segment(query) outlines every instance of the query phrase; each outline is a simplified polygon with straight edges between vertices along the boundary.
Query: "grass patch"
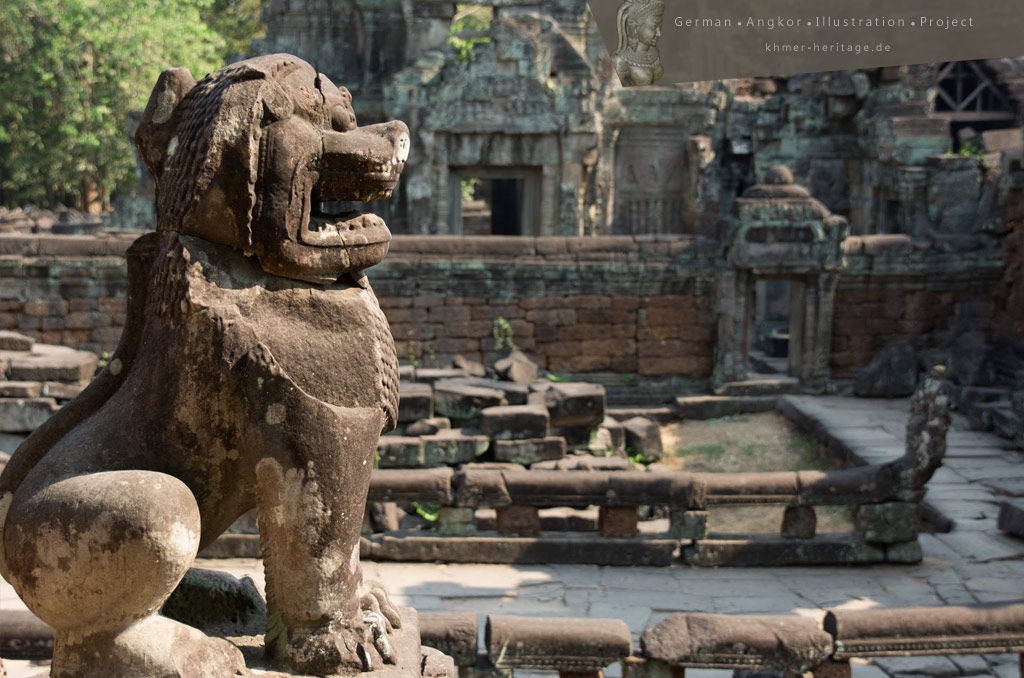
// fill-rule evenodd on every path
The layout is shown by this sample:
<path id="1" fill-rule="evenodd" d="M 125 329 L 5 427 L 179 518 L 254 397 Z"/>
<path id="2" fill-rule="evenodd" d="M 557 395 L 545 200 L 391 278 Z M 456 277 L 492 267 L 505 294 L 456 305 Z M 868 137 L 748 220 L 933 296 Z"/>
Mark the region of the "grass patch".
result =
<path id="1" fill-rule="evenodd" d="M 801 430 L 780 414 L 772 412 L 737 415 L 702 421 L 688 421 L 662 427 L 662 435 L 665 449 L 670 451 L 662 461 L 671 469 L 693 472 L 732 473 L 775 471 L 820 470 L 829 469 L 829 460 L 822 454 L 817 438 Z M 783 508 L 778 506 L 713 507 L 709 513 L 709 531 L 721 534 L 752 534 L 777 533 L 782 521 Z M 816 507 L 818 519 L 818 533 L 851 531 L 851 507 Z"/>

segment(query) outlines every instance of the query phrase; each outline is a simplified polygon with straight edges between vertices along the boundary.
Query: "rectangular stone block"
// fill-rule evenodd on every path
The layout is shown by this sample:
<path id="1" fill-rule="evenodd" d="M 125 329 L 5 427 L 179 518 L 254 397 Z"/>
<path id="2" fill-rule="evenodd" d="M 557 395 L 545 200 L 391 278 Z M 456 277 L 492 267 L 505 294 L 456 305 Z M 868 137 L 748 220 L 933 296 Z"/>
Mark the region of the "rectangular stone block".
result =
<path id="1" fill-rule="evenodd" d="M 911 541 L 916 539 L 918 532 L 919 508 L 917 504 L 906 502 L 887 502 L 878 504 L 865 504 L 857 507 L 854 517 L 854 529 L 865 541 L 877 543 L 892 544 Z"/>
<path id="2" fill-rule="evenodd" d="M 545 392 L 545 402 L 550 414 L 552 426 L 566 427 L 597 426 L 604 420 L 606 405 L 606 395 L 604 387 L 598 384 L 564 382 L 552 384 Z"/>
<path id="3" fill-rule="evenodd" d="M 497 528 L 499 533 L 505 535 L 535 536 L 541 532 L 538 508 L 530 506 L 500 506 L 496 508 Z"/>
<path id="4" fill-rule="evenodd" d="M 442 429 L 435 434 L 420 437 L 424 447 L 423 467 L 461 465 L 472 461 L 487 451 L 491 440 L 486 436 L 468 434 L 459 429 Z"/>
<path id="5" fill-rule="evenodd" d="M 48 397 L 52 397 L 58 400 L 70 400 L 76 397 L 85 387 L 79 384 L 68 384 L 50 381 L 42 384 L 42 395 Z"/>
<path id="6" fill-rule="evenodd" d="M 636 507 L 626 506 L 622 507 L 600 506 L 599 511 L 599 530 L 602 535 L 610 537 L 631 537 L 637 534 L 638 530 L 637 522 L 638 520 Z"/>
<path id="7" fill-rule="evenodd" d="M 1003 501 L 1000 506 L 998 517 L 998 528 L 1002 531 L 1024 539 L 1024 500 L 1013 500 Z"/>
<path id="8" fill-rule="evenodd" d="M 43 386 L 40 382 L 22 381 L 0 381 L 0 397 L 5 398 L 28 398 L 39 397 L 42 393 Z"/>
<path id="9" fill-rule="evenodd" d="M 415 468 L 424 466 L 424 444 L 421 438 L 415 437 L 386 435 L 380 437 L 377 448 L 379 459 L 379 468 L 385 469 L 392 468 Z"/>
<path id="10" fill-rule="evenodd" d="M 399 398 L 399 409 L 398 416 L 399 422 L 405 423 L 433 417 L 433 391 L 430 385 L 404 381 L 400 381 Z"/>
<path id="11" fill-rule="evenodd" d="M 34 346 L 32 353 L 26 354 L 10 354 L 9 378 L 13 380 L 34 381 L 59 381 L 75 383 L 87 382 L 94 377 L 98 361 L 97 355 L 89 352 L 80 351 L 62 346 L 54 346 L 39 344 Z"/>
<path id="12" fill-rule="evenodd" d="M 684 559 L 687 564 L 706 567 L 723 566 L 743 567 L 836 564 L 860 564 L 884 562 L 885 550 L 874 545 L 840 537 L 825 539 L 820 537 L 812 540 L 789 540 L 776 538 L 758 539 L 705 539 L 697 541 L 693 546 L 684 549 Z"/>
<path id="13" fill-rule="evenodd" d="M 564 438 L 552 436 L 541 438 L 522 440 L 496 440 L 492 445 L 495 461 L 527 465 L 528 466 L 539 462 L 559 460 L 565 457 L 566 451 L 566 446 Z"/>
<path id="14" fill-rule="evenodd" d="M 0 432 L 7 433 L 30 433 L 40 426 L 60 408 L 53 398 L 20 398 L 0 399 Z"/>
<path id="15" fill-rule="evenodd" d="M 815 536 L 817 522 L 815 508 L 810 506 L 786 506 L 784 512 L 780 531 L 782 538 L 809 539 Z"/>
<path id="16" fill-rule="evenodd" d="M 442 380 L 434 383 L 434 407 L 438 415 L 450 418 L 454 421 L 465 421 L 479 416 L 482 410 L 491 407 L 507 405 L 508 402 L 503 391 L 491 388 L 467 385 L 458 380 Z"/>
<path id="17" fill-rule="evenodd" d="M 393 501 L 401 504 L 416 501 L 443 504 L 450 504 L 452 500 L 452 481 L 453 473 L 450 468 L 438 468 L 434 469 L 411 470 L 399 469 L 376 469 L 371 476 L 368 501 Z"/>
<path id="18" fill-rule="evenodd" d="M 460 536 L 470 536 L 476 533 L 474 509 L 442 506 L 439 510 L 438 518 L 435 530 L 441 534 Z"/>
<path id="19" fill-rule="evenodd" d="M 688 510 L 673 507 L 670 511 L 670 521 L 669 534 L 673 539 L 684 540 L 705 538 L 707 531 L 708 512 Z"/>
<path id="20" fill-rule="evenodd" d="M 544 438 L 548 435 L 549 417 L 548 411 L 545 407 L 538 405 L 510 405 L 506 406 L 490 407 L 481 411 L 480 416 L 479 427 L 482 434 L 490 437 L 497 441 L 510 440 L 520 440 Z"/>
<path id="21" fill-rule="evenodd" d="M 35 342 L 32 338 L 12 331 L 4 330 L 0 332 L 0 350 L 7 351 L 30 351 Z"/>
<path id="22" fill-rule="evenodd" d="M 660 427 L 658 423 L 645 417 L 634 417 L 622 423 L 625 435 L 627 455 L 634 456 L 639 455 L 644 462 L 651 462 L 658 461 L 663 453 Z"/>

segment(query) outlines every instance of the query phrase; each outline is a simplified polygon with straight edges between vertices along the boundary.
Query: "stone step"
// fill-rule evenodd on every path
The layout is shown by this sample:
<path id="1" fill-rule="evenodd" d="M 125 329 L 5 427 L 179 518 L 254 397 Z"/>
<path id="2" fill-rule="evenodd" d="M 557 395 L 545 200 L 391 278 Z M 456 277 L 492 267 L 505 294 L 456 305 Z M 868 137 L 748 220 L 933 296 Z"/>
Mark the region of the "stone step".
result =
<path id="1" fill-rule="evenodd" d="M 741 414 L 770 411 L 776 409 L 777 398 L 773 396 L 756 396 L 740 397 L 703 395 L 676 398 L 675 407 L 679 417 L 683 419 L 700 420 L 714 419 Z"/>
<path id="2" fill-rule="evenodd" d="M 799 386 L 799 380 L 793 377 L 769 375 L 751 375 L 751 378 L 741 381 L 727 383 L 715 390 L 715 395 L 722 396 L 764 396 L 785 394 L 798 392 Z"/>

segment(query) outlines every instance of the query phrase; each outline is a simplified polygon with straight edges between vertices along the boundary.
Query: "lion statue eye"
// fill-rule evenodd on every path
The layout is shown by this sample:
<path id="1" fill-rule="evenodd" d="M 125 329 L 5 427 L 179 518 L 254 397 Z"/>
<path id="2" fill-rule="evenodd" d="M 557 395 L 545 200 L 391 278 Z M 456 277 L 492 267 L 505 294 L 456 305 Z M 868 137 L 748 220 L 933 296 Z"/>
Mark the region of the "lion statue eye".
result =
<path id="1" fill-rule="evenodd" d="M 333 107 L 331 114 L 331 123 L 332 127 L 335 131 L 344 132 L 354 129 L 356 126 L 356 119 L 353 109 L 349 106 L 339 104 Z"/>

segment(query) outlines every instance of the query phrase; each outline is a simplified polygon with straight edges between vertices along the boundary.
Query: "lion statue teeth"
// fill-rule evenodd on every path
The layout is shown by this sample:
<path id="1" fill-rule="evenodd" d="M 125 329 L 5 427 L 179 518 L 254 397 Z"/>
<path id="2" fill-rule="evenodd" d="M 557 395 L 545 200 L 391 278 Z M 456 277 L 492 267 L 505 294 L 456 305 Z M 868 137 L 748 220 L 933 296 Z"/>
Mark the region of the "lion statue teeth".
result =
<path id="1" fill-rule="evenodd" d="M 402 625 L 402 615 L 379 584 L 363 582 L 358 557 L 360 527 L 378 436 L 395 425 L 398 395 L 397 359 L 390 330 L 363 271 L 385 258 L 391 236 L 382 218 L 370 213 L 325 214 L 318 206 L 329 201 L 371 201 L 391 196 L 409 154 L 409 131 L 401 121 L 358 127 L 349 93 L 293 55 L 269 55 L 238 62 L 197 82 L 184 69 L 169 69 L 159 77 L 136 136 L 137 148 L 157 181 L 158 230 L 139 238 L 128 251 L 129 294 L 126 325 L 117 352 L 91 385 L 23 443 L 0 476 L 0 572 L 38 616 L 55 628 L 53 677 L 249 675 L 241 654 L 232 644 L 158 614 L 199 551 L 246 511 L 258 508 L 267 586 L 266 653 L 276 667 L 308 676 L 351 675 L 396 661 L 389 635 Z"/>

